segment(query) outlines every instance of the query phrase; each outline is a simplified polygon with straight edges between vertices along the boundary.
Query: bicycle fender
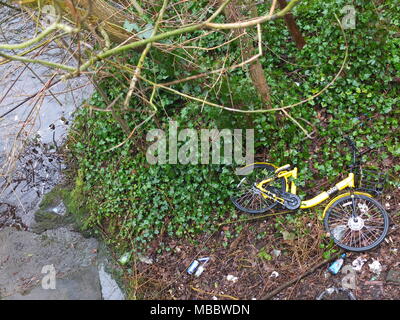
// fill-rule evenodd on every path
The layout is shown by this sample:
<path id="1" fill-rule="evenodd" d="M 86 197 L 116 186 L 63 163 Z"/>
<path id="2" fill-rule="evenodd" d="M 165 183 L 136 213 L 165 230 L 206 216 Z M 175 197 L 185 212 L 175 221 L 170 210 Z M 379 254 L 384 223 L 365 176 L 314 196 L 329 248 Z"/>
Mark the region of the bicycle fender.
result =
<path id="1" fill-rule="evenodd" d="M 350 195 L 350 192 L 346 192 L 338 195 L 329 202 L 325 208 L 322 215 L 322 218 L 325 218 L 326 213 L 329 208 L 338 200 L 346 196 Z M 358 191 L 354 191 L 354 194 L 361 195 L 362 195 L 373 198 L 374 197 L 370 194 L 363 192 Z"/>

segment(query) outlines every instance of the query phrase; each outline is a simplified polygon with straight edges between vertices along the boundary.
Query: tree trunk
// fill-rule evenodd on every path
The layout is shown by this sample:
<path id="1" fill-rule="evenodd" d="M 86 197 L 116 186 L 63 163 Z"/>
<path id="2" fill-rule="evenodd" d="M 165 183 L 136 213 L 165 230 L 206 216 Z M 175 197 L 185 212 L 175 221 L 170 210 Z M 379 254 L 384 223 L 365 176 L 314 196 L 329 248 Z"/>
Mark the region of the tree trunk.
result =
<path id="1" fill-rule="evenodd" d="M 271 106 L 270 88 L 267 83 L 262 66 L 258 58 L 249 65 L 249 71 L 252 82 L 261 98 L 264 103 L 269 107 Z M 239 11 L 238 5 L 238 1 L 233 1 L 224 8 L 224 13 L 228 21 L 233 22 L 241 21 L 247 18 Z M 246 60 L 250 58 L 254 55 L 255 49 L 253 45 L 253 39 L 246 35 L 240 38 L 242 48 L 243 60 Z M 243 29 L 235 29 L 234 33 L 236 37 L 246 31 Z M 252 11 L 253 15 L 256 15 L 255 11 L 256 7 L 253 5 Z M 220 6 L 225 0 L 219 0 Z"/>
<path id="2" fill-rule="evenodd" d="M 288 12 L 284 17 L 286 24 L 293 39 L 298 49 L 302 49 L 306 43 L 304 38 L 302 35 L 300 30 L 297 25 L 294 17 L 292 13 Z M 278 0 L 279 5 L 281 9 L 286 8 L 287 4 L 286 0 Z"/>

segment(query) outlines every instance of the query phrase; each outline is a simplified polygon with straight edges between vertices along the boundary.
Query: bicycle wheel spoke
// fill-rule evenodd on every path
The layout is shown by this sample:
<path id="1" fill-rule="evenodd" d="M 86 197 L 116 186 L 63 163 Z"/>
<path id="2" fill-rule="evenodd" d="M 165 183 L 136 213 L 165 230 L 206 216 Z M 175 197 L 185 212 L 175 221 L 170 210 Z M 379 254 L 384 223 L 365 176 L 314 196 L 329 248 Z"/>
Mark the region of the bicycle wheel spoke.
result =
<path id="1" fill-rule="evenodd" d="M 341 242 L 346 243 L 347 238 L 351 237 L 351 230 L 349 229 L 347 229 L 346 232 L 341 239 Z"/>
<path id="2" fill-rule="evenodd" d="M 376 246 L 382 241 L 388 230 L 388 220 L 386 212 L 382 206 L 372 198 L 362 195 L 355 195 L 354 198 L 346 196 L 334 203 L 327 213 L 325 220 L 326 226 L 338 245 L 346 249 L 357 251 L 369 250 Z"/>
<path id="3" fill-rule="evenodd" d="M 256 164 L 251 167 L 245 167 L 241 172 L 242 174 L 249 173 L 246 177 L 238 177 L 237 188 L 237 193 L 232 199 L 234 205 L 241 210 L 250 213 L 260 213 L 272 208 L 278 203 L 276 201 L 265 197 L 256 186 L 261 182 L 275 176 L 275 169 L 273 166 L 266 164 Z M 285 180 L 284 178 L 280 178 L 267 183 L 263 184 L 263 188 L 272 192 L 281 190 L 284 191 L 286 186 Z"/>

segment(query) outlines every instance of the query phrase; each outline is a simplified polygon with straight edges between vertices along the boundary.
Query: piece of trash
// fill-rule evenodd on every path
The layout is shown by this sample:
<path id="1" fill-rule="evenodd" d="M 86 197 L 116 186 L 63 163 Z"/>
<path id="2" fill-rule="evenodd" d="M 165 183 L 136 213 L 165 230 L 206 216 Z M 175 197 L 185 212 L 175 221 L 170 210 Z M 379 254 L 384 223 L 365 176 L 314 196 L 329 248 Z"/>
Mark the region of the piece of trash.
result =
<path id="1" fill-rule="evenodd" d="M 343 265 L 344 261 L 344 259 L 346 256 L 346 254 L 344 252 L 340 257 L 340 258 L 335 261 L 330 265 L 328 269 L 332 274 L 336 275 L 340 270 Z"/>
<path id="2" fill-rule="evenodd" d="M 331 288 L 327 288 L 326 291 L 326 293 L 331 294 L 335 291 L 336 288 L 332 287 Z"/>
<path id="3" fill-rule="evenodd" d="M 361 271 L 362 268 L 365 263 L 366 261 L 367 263 L 367 259 L 364 258 L 360 256 L 361 257 L 356 258 L 352 263 L 352 266 L 355 271 Z"/>
<path id="4" fill-rule="evenodd" d="M 345 225 L 339 225 L 332 230 L 332 235 L 335 239 L 340 241 L 344 235 L 347 229 L 347 226 Z"/>
<path id="5" fill-rule="evenodd" d="M 368 212 L 369 210 L 369 208 L 367 204 L 363 203 L 359 203 L 358 206 L 360 210 L 361 214 L 364 214 Z"/>
<path id="6" fill-rule="evenodd" d="M 199 258 L 198 261 L 203 263 L 204 266 L 207 262 L 208 262 L 210 258 L 209 257 L 205 257 L 203 258 Z"/>
<path id="7" fill-rule="evenodd" d="M 370 264 L 369 265 L 370 271 L 377 275 L 378 276 L 379 276 L 382 270 L 382 267 L 379 261 L 374 259 L 373 259 L 374 261 Z"/>
<path id="8" fill-rule="evenodd" d="M 124 265 L 130 260 L 131 254 L 130 252 L 126 252 L 126 253 L 122 255 L 120 259 L 118 261 L 123 265 Z"/>
<path id="9" fill-rule="evenodd" d="M 353 293 L 349 290 L 340 288 L 330 287 L 332 288 L 328 288 L 316 297 L 316 300 L 356 300 L 356 298 Z"/>
<path id="10" fill-rule="evenodd" d="M 203 272 L 204 270 L 204 266 L 199 266 L 196 271 L 194 275 L 195 277 L 199 277 Z"/>
<path id="11" fill-rule="evenodd" d="M 139 255 L 138 258 L 141 262 L 148 264 L 153 264 L 153 259 L 151 259 L 151 258 Z"/>
<path id="12" fill-rule="evenodd" d="M 341 274 L 345 275 L 344 276 L 341 281 L 341 287 L 344 289 L 352 290 L 356 290 L 356 272 L 353 267 L 352 265 L 348 264 L 346 266 L 345 264 L 341 270 Z"/>
<path id="13" fill-rule="evenodd" d="M 215 295 L 214 297 L 213 295 L 212 300 L 218 300 L 218 299 Z"/>
<path id="14" fill-rule="evenodd" d="M 196 260 L 194 260 L 191 264 L 187 270 L 188 275 L 189 274 L 193 274 L 199 265 L 199 262 Z"/>
<path id="15" fill-rule="evenodd" d="M 238 281 L 238 277 L 231 275 L 227 275 L 226 279 L 229 281 L 235 282 L 234 283 Z"/>
<path id="16" fill-rule="evenodd" d="M 192 262 L 187 270 L 187 273 L 190 274 L 194 274 L 195 277 L 198 277 L 203 273 L 205 264 L 209 261 L 210 258 L 208 257 L 203 257 L 205 258 L 200 258 Z"/>
<path id="17" fill-rule="evenodd" d="M 272 278 L 277 278 L 279 275 L 280 274 L 276 271 L 273 271 L 270 276 L 269 278 L 274 277 Z"/>
<path id="18" fill-rule="evenodd" d="M 279 257 L 281 254 L 281 250 L 274 249 L 272 252 L 272 253 L 275 257 Z"/>

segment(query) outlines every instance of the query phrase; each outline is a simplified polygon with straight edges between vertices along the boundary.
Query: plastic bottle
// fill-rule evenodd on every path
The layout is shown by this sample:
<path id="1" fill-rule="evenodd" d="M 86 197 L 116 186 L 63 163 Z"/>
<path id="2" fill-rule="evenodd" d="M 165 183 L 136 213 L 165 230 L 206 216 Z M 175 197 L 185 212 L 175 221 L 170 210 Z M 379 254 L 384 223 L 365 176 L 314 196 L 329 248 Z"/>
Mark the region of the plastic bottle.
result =
<path id="1" fill-rule="evenodd" d="M 344 259 L 346 256 L 346 254 L 344 252 L 340 257 L 340 258 L 335 261 L 330 265 L 328 269 L 329 271 L 330 272 L 335 275 L 339 272 L 344 263 Z"/>
<path id="2" fill-rule="evenodd" d="M 189 274 L 193 274 L 196 270 L 199 265 L 199 261 L 195 260 L 191 263 L 191 264 L 187 270 L 188 275 Z"/>
<path id="3" fill-rule="evenodd" d="M 204 270 L 204 266 L 199 266 L 196 271 L 194 275 L 195 277 L 199 277 L 201 275 Z"/>

